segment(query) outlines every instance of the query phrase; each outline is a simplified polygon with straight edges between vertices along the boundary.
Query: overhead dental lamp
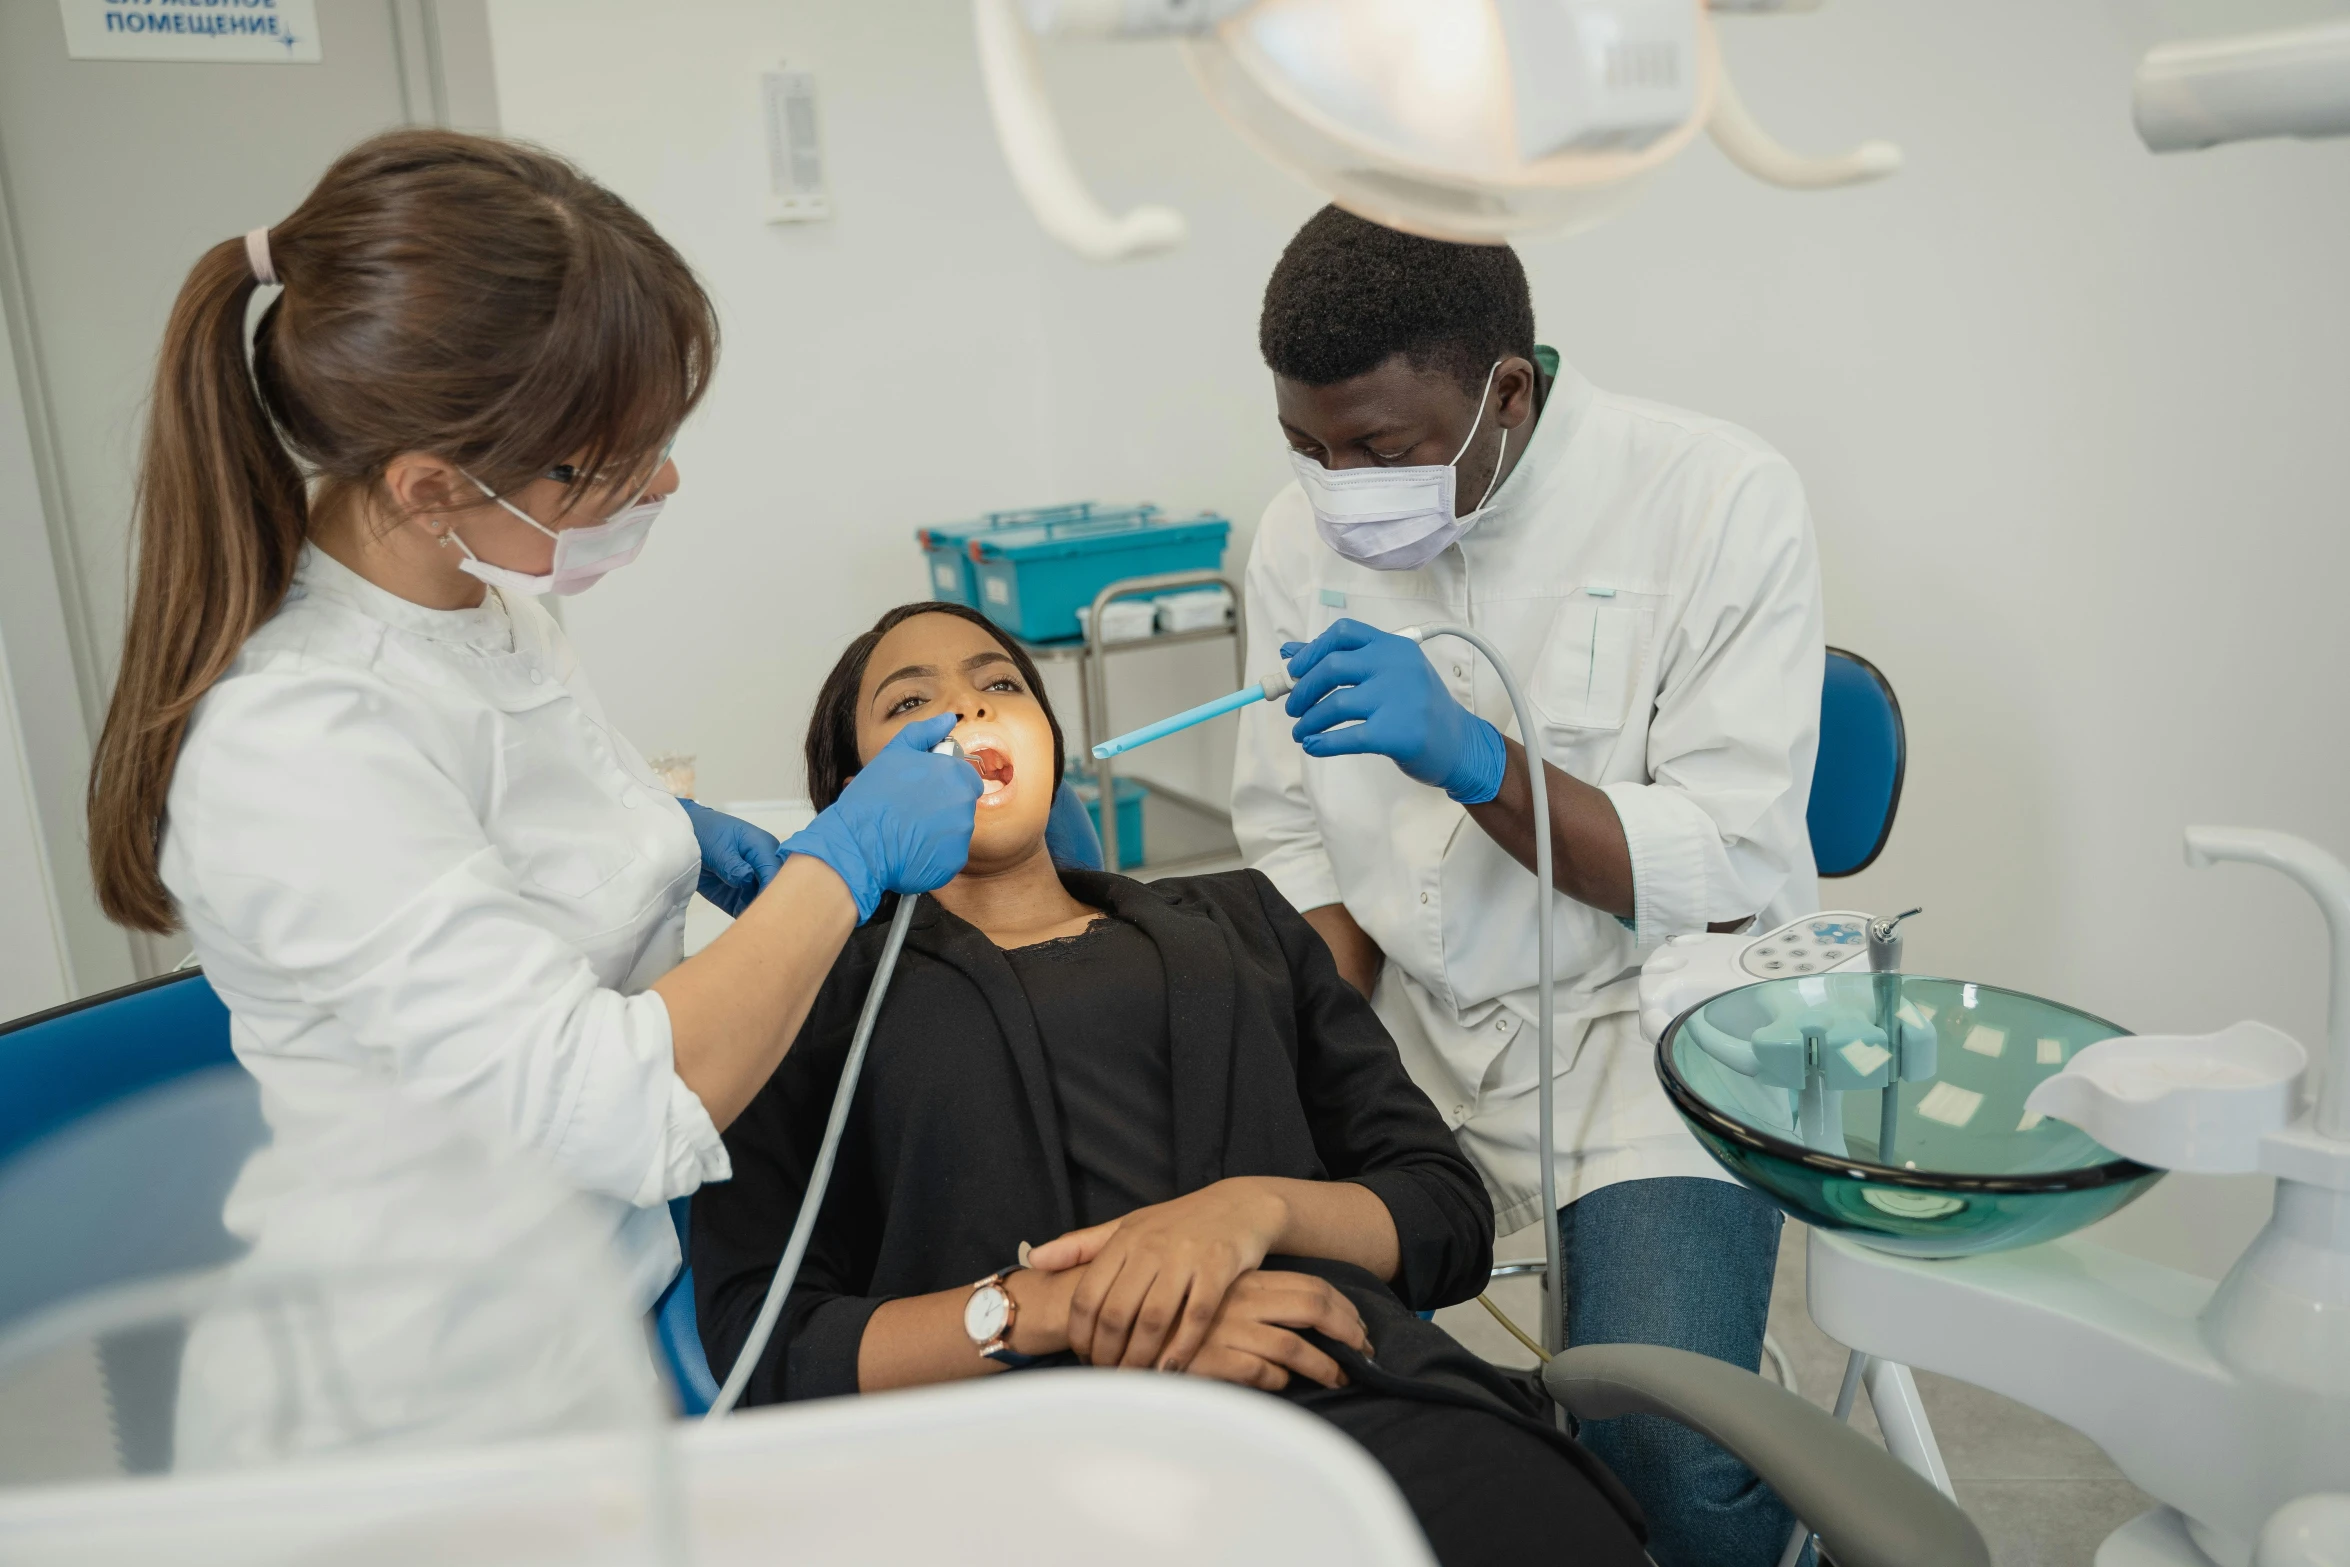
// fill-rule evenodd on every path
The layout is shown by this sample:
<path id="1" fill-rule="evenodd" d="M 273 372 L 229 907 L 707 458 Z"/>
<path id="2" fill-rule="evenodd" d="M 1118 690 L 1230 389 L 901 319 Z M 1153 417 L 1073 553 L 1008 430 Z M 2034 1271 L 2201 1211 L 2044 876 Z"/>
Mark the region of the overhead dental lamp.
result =
<path id="1" fill-rule="evenodd" d="M 1462 242 L 1500 242 L 1518 234 L 1584 230 L 1623 211 L 1653 174 L 1705 130 L 1734 162 L 1761 180 L 1792 189 L 1826 188 L 1882 177 L 1901 166 L 1898 147 L 1873 140 L 1837 157 L 1804 157 L 1777 143 L 1755 122 L 1730 86 L 1705 0 L 974 0 L 980 61 L 997 132 L 1016 184 L 1047 233 L 1080 255 L 1106 263 L 1173 247 L 1187 234 L 1181 213 L 1151 204 L 1113 215 L 1096 200 L 1076 170 L 1044 92 L 1035 48 L 1038 38 L 1179 39 L 1205 94 L 1262 153 L 1355 213 L 1397 229 Z M 1711 11 L 1813 10 L 1820 0 L 1713 0 Z"/>

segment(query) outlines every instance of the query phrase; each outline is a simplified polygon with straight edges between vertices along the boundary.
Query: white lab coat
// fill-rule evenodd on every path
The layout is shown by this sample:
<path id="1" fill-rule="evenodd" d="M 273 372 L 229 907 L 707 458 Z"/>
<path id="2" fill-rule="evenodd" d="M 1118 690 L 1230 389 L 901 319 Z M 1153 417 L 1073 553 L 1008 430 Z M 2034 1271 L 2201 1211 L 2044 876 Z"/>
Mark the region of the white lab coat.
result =
<path id="1" fill-rule="evenodd" d="M 1562 1203 L 1617 1180 L 1667 1175 L 1723 1176 L 1671 1111 L 1636 1026 L 1636 972 L 1646 954 L 1671 936 L 1758 914 L 1766 921 L 1813 910 L 1818 895 L 1805 822 L 1823 676 L 1824 622 L 1814 540 L 1802 488 L 1790 464 L 1755 436 L 1719 421 L 1599 390 L 1562 366 L 1520 463 L 1465 538 L 1418 571 L 1379 572 L 1348 562 L 1320 542 L 1304 494 L 1292 483 L 1268 505 L 1247 566 L 1247 622 L 1251 668 L 1270 672 L 1283 642 L 1307 640 L 1342 616 L 1392 630 L 1414 624 L 1465 623 L 1499 645 L 1527 691 L 1548 761 L 1607 792 L 1624 826 L 1632 860 L 1636 925 L 1557 895 L 1558 1190 Z M 1412 1071 L 1485 1175 L 1505 1233 L 1538 1217 L 1535 880 L 1440 791 L 1413 782 L 1380 756 L 1310 760 L 1293 743 L 1281 703 L 1243 710 L 1235 771 L 1233 821 L 1244 852 L 1300 910 L 1341 901 L 1387 956 L 1374 1000 Z M 1432 640 L 1424 651 L 1456 699 L 1522 741 L 1501 684 L 1465 642 Z"/>
<path id="2" fill-rule="evenodd" d="M 370 1089 L 389 1083 L 440 1104 L 484 1138 L 543 1156 L 607 1228 L 636 1310 L 650 1306 L 681 1262 L 665 1201 L 730 1174 L 726 1152 L 704 1107 L 675 1073 L 668 1013 L 649 985 L 681 960 L 685 911 L 700 862 L 690 823 L 636 751 L 607 721 L 558 625 L 539 603 L 491 594 L 479 609 L 438 612 L 384 593 L 316 549 L 305 549 L 291 594 L 194 710 L 170 790 L 160 866 L 208 978 L 231 1012 L 233 1049 L 263 1087 L 265 1113 L 282 1147 L 333 1134 Z M 230 1201 L 231 1226 L 281 1257 L 363 1258 L 401 1249 L 398 1186 L 386 1186 L 383 1212 L 343 1212 L 335 1233 L 299 1234 L 317 1214 L 263 1168 L 249 1168 Z"/>

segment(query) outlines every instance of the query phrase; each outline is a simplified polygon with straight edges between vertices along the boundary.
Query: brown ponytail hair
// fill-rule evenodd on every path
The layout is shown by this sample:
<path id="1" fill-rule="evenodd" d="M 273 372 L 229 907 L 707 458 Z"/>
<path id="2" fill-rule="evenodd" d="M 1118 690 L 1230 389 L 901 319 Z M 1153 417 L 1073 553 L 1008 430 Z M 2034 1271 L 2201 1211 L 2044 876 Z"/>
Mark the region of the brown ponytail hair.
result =
<path id="1" fill-rule="evenodd" d="M 391 459 L 408 451 L 440 455 L 504 494 L 564 463 L 576 463 L 575 495 L 615 476 L 645 472 L 705 390 L 719 342 L 714 308 L 683 260 L 631 207 L 555 155 L 522 144 L 437 130 L 403 130 L 374 137 L 346 153 L 266 242 L 282 292 L 258 320 L 249 369 L 242 332 L 255 280 L 242 237 L 218 243 L 196 262 L 174 305 L 160 352 L 136 491 L 136 565 L 120 669 L 94 760 L 88 796 L 93 876 L 106 914 L 124 926 L 164 933 L 178 920 L 157 868 L 167 793 L 191 710 L 286 595 L 314 514 L 375 492 Z"/>

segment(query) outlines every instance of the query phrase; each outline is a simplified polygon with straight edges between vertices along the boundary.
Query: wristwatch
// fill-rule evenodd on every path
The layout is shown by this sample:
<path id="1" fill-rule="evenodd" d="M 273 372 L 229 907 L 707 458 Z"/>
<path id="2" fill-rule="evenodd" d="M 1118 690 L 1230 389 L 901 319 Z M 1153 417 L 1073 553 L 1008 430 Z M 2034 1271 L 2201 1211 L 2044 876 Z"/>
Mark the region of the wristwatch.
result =
<path id="1" fill-rule="evenodd" d="M 982 1357 L 1014 1369 L 1030 1365 L 1042 1357 L 1024 1355 L 1010 1348 L 1009 1339 L 1017 1319 L 1017 1302 L 1002 1282 L 1026 1265 L 1016 1263 L 974 1283 L 963 1314 L 963 1326 Z"/>

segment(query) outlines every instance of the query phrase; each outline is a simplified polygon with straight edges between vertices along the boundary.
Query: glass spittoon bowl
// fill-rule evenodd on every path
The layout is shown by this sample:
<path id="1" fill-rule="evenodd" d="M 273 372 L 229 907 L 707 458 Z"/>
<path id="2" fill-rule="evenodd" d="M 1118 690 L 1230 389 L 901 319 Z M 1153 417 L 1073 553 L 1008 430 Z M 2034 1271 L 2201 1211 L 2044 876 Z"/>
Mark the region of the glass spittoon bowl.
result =
<path id="1" fill-rule="evenodd" d="M 1767 980 L 1716 996 L 1676 1018 L 1659 1041 L 1657 1064 L 1667 1094 L 1701 1143 L 1729 1172 L 1805 1222 L 1890 1252 L 1933 1259 L 1973 1255 L 2051 1240 L 2114 1212 L 2146 1191 L 2164 1172 L 2120 1157 L 2068 1123 L 2025 1111 L 2024 1099 L 2083 1047 L 2129 1031 L 2073 1008 L 1993 986 L 1908 974 L 1834 973 Z"/>

